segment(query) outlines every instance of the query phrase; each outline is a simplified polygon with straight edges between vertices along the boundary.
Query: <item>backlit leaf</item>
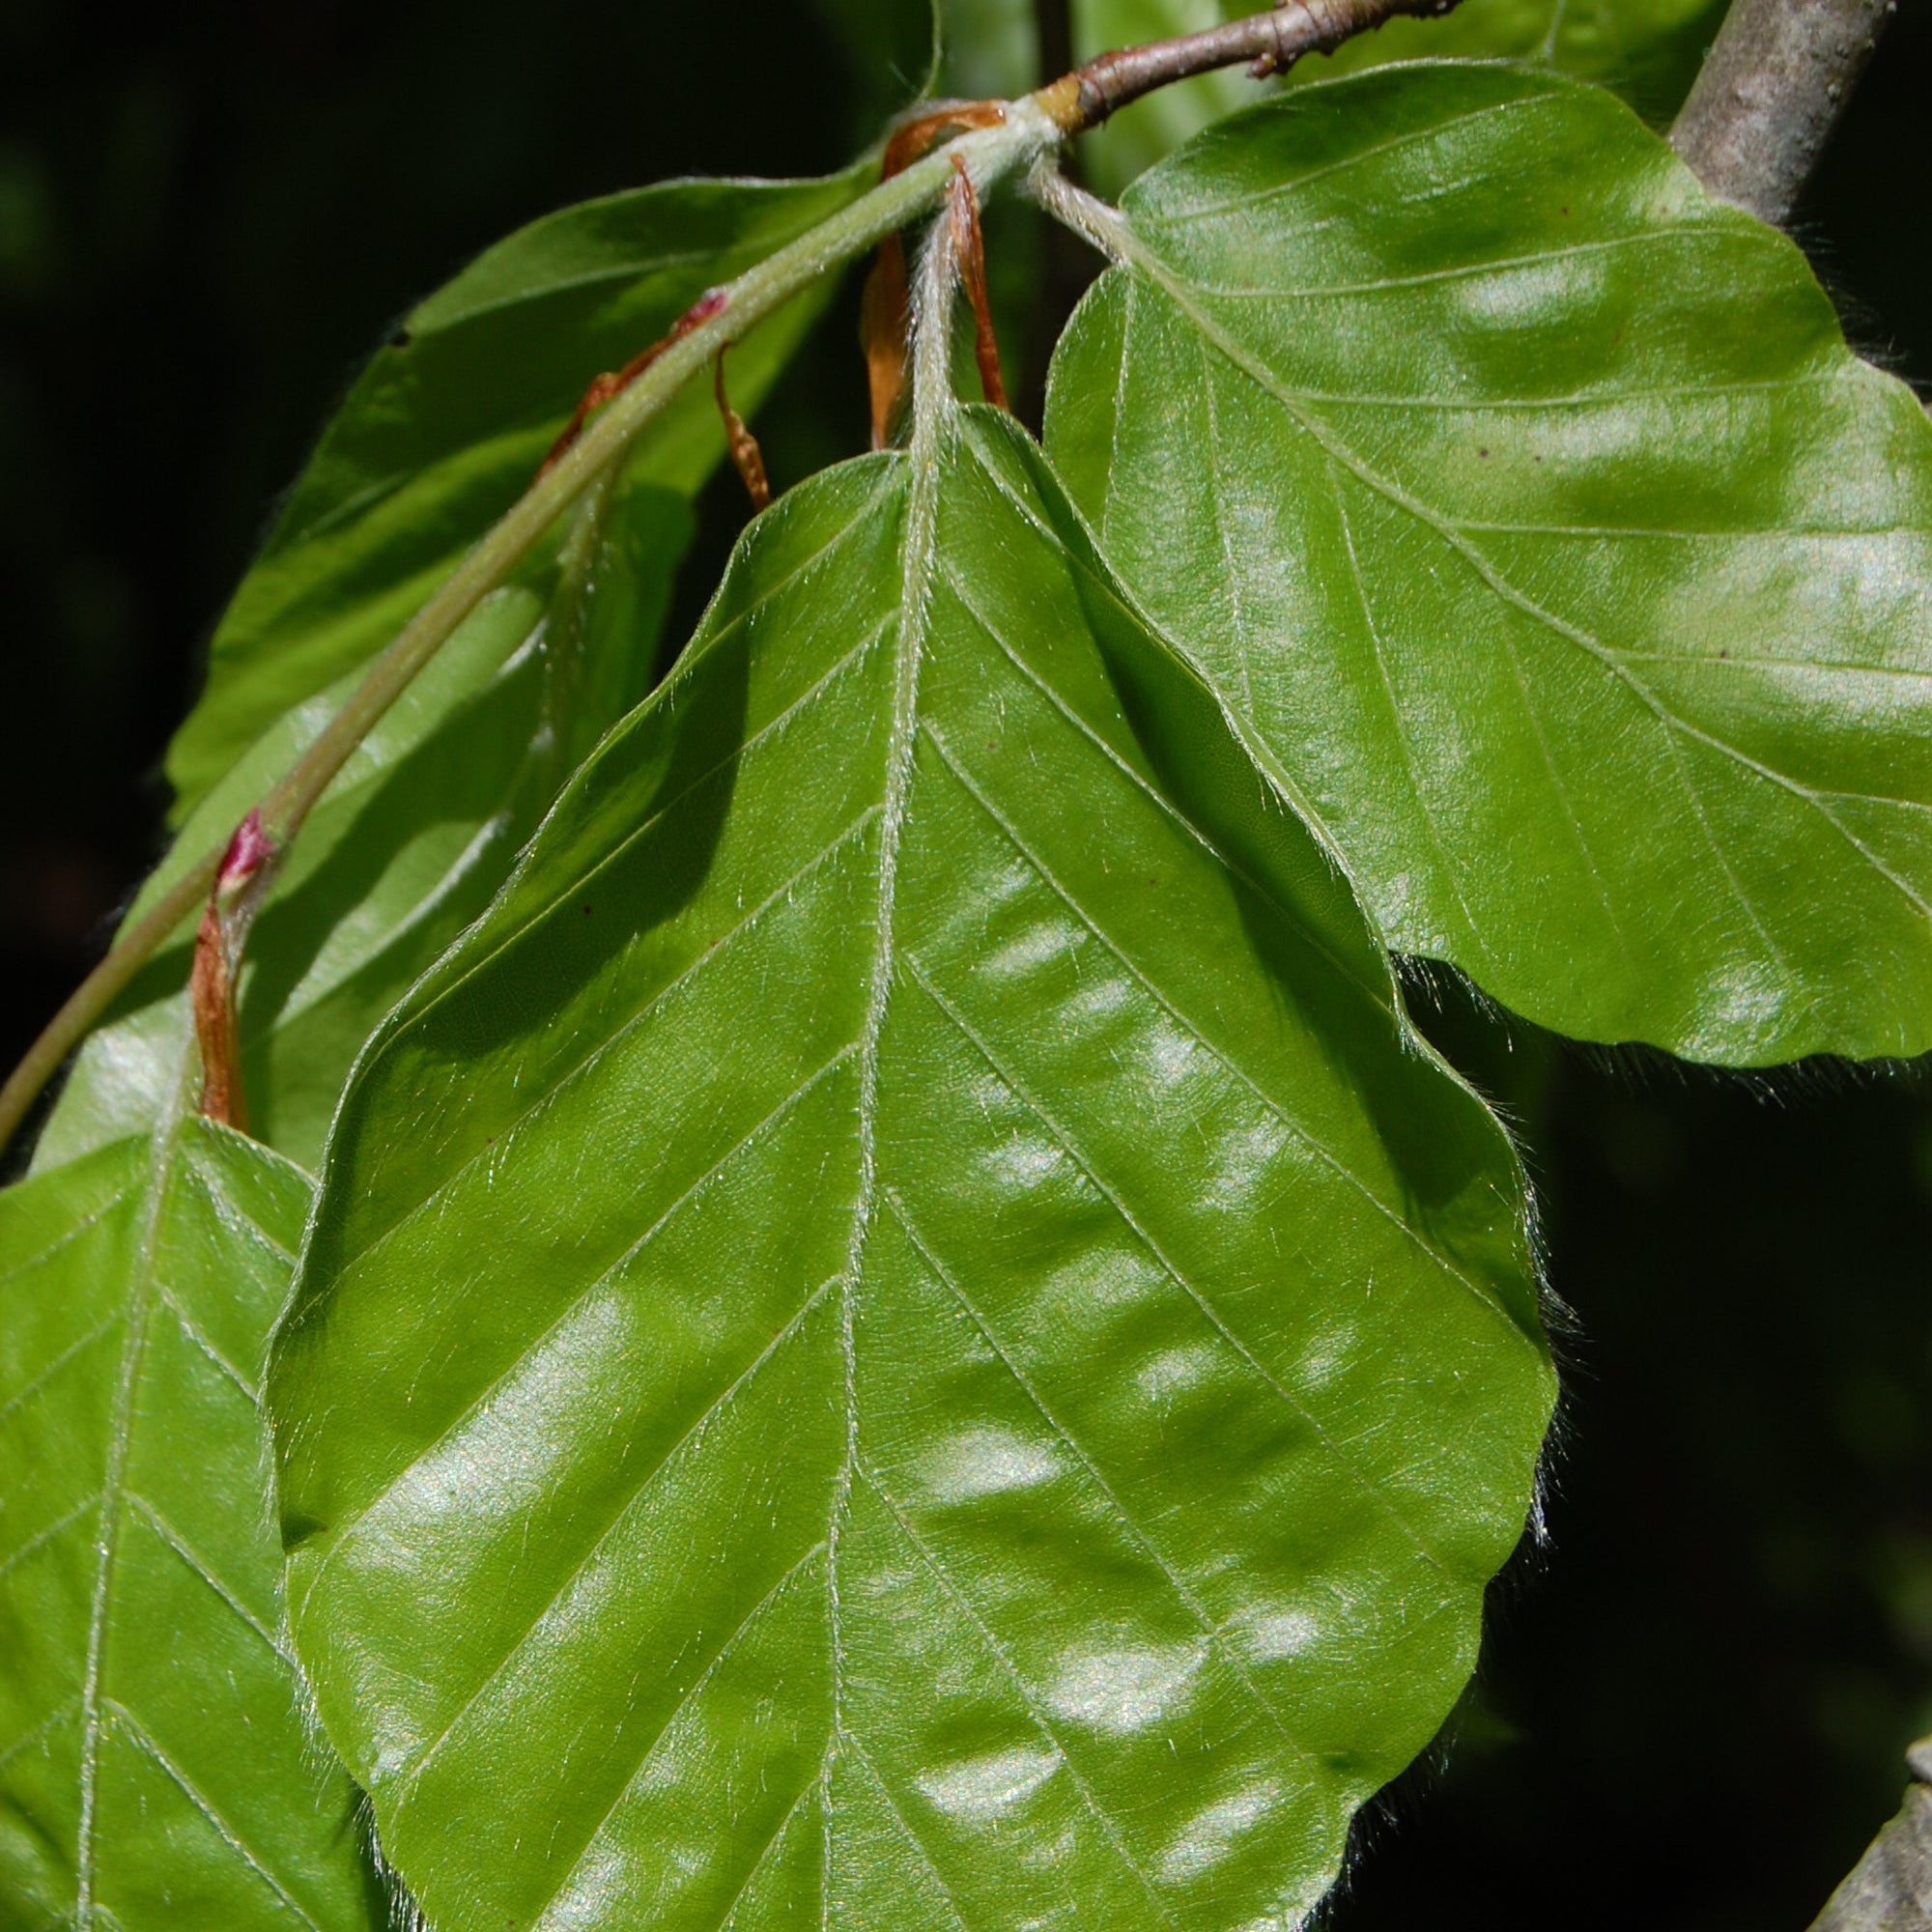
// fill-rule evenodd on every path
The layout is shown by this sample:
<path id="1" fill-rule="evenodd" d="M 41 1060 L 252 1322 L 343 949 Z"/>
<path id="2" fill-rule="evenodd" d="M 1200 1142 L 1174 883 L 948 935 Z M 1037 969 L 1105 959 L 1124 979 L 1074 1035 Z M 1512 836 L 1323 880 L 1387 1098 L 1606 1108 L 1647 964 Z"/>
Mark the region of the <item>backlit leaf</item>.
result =
<path id="1" fill-rule="evenodd" d="M 1214 119 L 1258 98 L 1258 84 L 1237 68 L 1214 71 L 1155 92 L 1121 111 L 1080 144 L 1088 181 L 1099 191 L 1112 193 Z M 1074 0 L 1076 56 L 1083 61 L 1112 49 L 1135 46 L 1213 27 L 1226 18 L 1238 18 L 1263 10 L 1242 0 Z"/>
<path id="2" fill-rule="evenodd" d="M 270 1326 L 281 1306 L 310 1193 L 305 1176 L 235 1134 L 191 1121 L 121 1143 L 0 1194 L 0 1918 L 9 1926 L 75 1926 L 79 1932 L 174 1932 L 189 1926 L 235 1932 L 378 1932 L 388 1917 L 354 1815 L 357 1795 L 303 1733 L 296 1677 L 278 1638 L 280 1554 L 258 1492 L 268 1448 L 258 1402 Z"/>
<path id="3" fill-rule="evenodd" d="M 327 429 L 257 563 L 243 581 L 212 640 L 208 690 L 169 750 L 167 769 L 183 818 L 267 728 L 374 655 L 394 637 L 469 549 L 526 487 L 570 411 L 597 373 L 617 369 L 662 335 L 704 290 L 729 279 L 850 201 L 874 176 L 870 163 L 817 182 L 690 181 L 664 184 L 562 210 L 506 238 L 417 308 L 370 363 Z M 656 485 L 688 498 L 725 453 L 708 386 L 696 384 L 652 425 L 627 465 L 633 485 Z M 831 296 L 830 278 L 754 328 L 729 358 L 733 401 L 749 412 Z M 660 565 L 668 580 L 680 553 L 673 549 Z"/>
<path id="4" fill-rule="evenodd" d="M 1659 127 L 1668 122 L 1681 104 L 1723 18 L 1729 0 L 1461 0 L 1454 12 L 1439 19 L 1397 18 L 1346 43 L 1332 55 L 1309 58 L 1291 71 L 1291 84 L 1327 78 L 1400 60 L 1505 57 L 1610 87 Z"/>
<path id="5" fill-rule="evenodd" d="M 690 517 L 682 497 L 649 485 L 627 485 L 579 531 L 580 555 L 534 558 L 512 584 L 487 598 L 370 734 L 311 814 L 250 935 L 239 1009 L 251 1132 L 291 1158 L 313 1166 L 350 1065 L 376 1024 L 448 941 L 486 906 L 572 764 L 645 687 L 669 588 L 666 561 L 682 551 Z M 190 915 L 85 1045 L 35 1151 L 40 1169 L 153 1126 L 180 1082 L 192 1040 L 186 990 L 196 918 Z M 325 725 L 360 672 L 354 670 L 276 723 L 205 800 L 133 907 L 133 918 L 204 850 L 215 845 Z"/>
<path id="6" fill-rule="evenodd" d="M 1461 0 L 1453 13 L 1436 19 L 1397 18 L 1349 41 L 1332 55 L 1306 57 L 1285 78 L 1293 85 L 1399 61 L 1449 58 L 1506 58 L 1609 86 L 1660 126 L 1675 114 L 1722 18 L 1727 0 Z M 1236 67 L 1161 89 L 1127 106 L 1078 144 L 1084 179 L 1099 192 L 1113 193 L 1213 120 L 1261 97 L 1259 85 Z M 1033 0 L 941 0 L 947 60 L 939 91 L 952 96 L 1016 95 L 1051 77 L 1037 72 Z M 1262 0 L 1070 0 L 1075 59 L 1193 33 L 1263 11 Z M 900 0 L 907 21 L 923 11 L 923 0 Z"/>
<path id="7" fill-rule="evenodd" d="M 439 1929 L 1008 1926 L 1240 1927 L 1295 1920 L 1334 1877 L 1352 1809 L 1429 1741 L 1471 1669 L 1484 1585 L 1519 1538 L 1552 1389 L 1524 1244 L 1519 1170 L 1495 1122 L 1406 1029 L 1382 957 L 1327 853 L 1271 792 L 1208 690 L 1125 607 L 1033 446 L 1004 418 L 971 412 L 915 457 L 866 458 L 805 484 L 752 527 L 704 626 L 666 684 L 581 770 L 495 907 L 414 990 L 370 1046 L 338 1115 L 300 1281 L 271 1370 L 293 1629 L 332 1741 L 371 1794 L 384 1848 Z"/>

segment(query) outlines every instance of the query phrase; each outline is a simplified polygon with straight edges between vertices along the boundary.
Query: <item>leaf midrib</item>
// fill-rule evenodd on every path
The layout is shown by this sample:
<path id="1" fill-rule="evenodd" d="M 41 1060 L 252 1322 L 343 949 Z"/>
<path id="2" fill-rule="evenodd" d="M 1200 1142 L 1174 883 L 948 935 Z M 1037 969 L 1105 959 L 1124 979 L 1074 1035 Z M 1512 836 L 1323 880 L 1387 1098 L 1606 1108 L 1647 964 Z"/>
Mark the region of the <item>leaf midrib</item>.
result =
<path id="1" fill-rule="evenodd" d="M 920 674 L 936 572 L 938 513 L 943 456 L 957 445 L 956 408 L 949 397 L 915 394 L 915 430 L 904 463 L 908 470 L 898 621 L 894 633 L 893 696 L 887 739 L 874 916 L 874 946 L 859 1039 L 857 1116 L 859 1173 L 839 1290 L 839 1333 L 844 1439 L 828 1520 L 826 1566 L 832 1707 L 829 1739 L 820 1771 L 824 1873 L 822 1906 L 829 1911 L 834 1828 L 832 1776 L 846 1738 L 842 1605 L 839 1591 L 839 1552 L 860 1449 L 856 1345 L 857 1298 L 865 1247 L 878 1194 L 877 1125 L 880 1043 L 896 968 L 895 922 L 898 865 L 918 739 Z M 923 339 L 916 343 L 915 385 L 934 380 Z M 935 324 L 928 314 L 915 326 L 921 336 Z"/>
<path id="2" fill-rule="evenodd" d="M 1499 598 L 1543 629 L 1583 650 L 1631 692 L 1667 734 L 1688 736 L 1787 793 L 1814 811 L 1919 914 L 1932 919 L 1932 906 L 1842 821 L 1826 801 L 1836 794 L 1823 793 L 1752 757 L 1741 748 L 1677 715 L 1596 636 L 1549 611 L 1520 587 L 1457 526 L 1367 463 L 1343 437 L 1303 407 L 1303 399 L 1225 329 L 1191 295 L 1191 285 L 1124 222 L 1108 231 L 1124 251 L 1130 265 L 1148 275 L 1232 367 L 1272 399 L 1315 446 L 1343 465 L 1362 485 L 1426 527 L 1466 562 Z M 1720 853 L 1719 862 L 1747 919 L 1763 935 L 1763 921 Z M 1702 824 L 1705 818 L 1702 793 L 1680 765 L 1680 780 Z M 1614 932 L 1622 933 L 1600 878 L 1597 883 Z M 1583 845 L 1588 869 L 1597 877 L 1595 863 Z M 1570 812 L 1580 844 L 1584 835 Z"/>
<path id="3" fill-rule="evenodd" d="M 157 1248 L 166 1194 L 180 1158 L 182 1134 L 188 1103 L 186 1055 L 161 1117 L 153 1131 L 141 1225 L 130 1270 L 127 1328 L 117 1368 L 115 1392 L 110 1412 L 108 1453 L 99 1501 L 101 1516 L 95 1577 L 90 1593 L 87 1644 L 83 1665 L 75 1916 L 77 1932 L 92 1932 L 96 1924 L 94 1898 L 99 1754 L 106 1719 L 102 1681 L 116 1565 L 127 1502 L 127 1479 L 135 1418 L 134 1406 L 156 1297 Z"/>

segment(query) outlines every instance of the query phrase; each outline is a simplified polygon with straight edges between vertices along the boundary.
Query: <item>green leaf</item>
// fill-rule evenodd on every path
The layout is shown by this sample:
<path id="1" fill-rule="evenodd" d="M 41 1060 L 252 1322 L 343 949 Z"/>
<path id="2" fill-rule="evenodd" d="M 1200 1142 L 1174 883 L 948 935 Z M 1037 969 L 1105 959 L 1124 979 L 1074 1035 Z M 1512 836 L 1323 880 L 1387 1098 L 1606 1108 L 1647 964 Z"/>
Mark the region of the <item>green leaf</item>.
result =
<path id="1" fill-rule="evenodd" d="M 395 338 L 376 355 L 324 435 L 259 559 L 239 589 L 212 642 L 207 692 L 172 745 L 166 767 L 184 818 L 262 732 L 385 646 L 482 533 L 522 493 L 592 377 L 620 366 L 663 334 L 702 292 L 738 274 L 853 199 L 876 171 L 861 162 L 838 176 L 806 182 L 680 181 L 582 204 L 535 222 L 497 245 L 412 313 Z M 690 497 L 724 454 L 723 433 L 707 387 L 696 384 L 652 425 L 629 462 L 630 478 Z M 831 278 L 753 329 L 727 361 L 734 404 L 749 412 L 832 295 Z"/>
<path id="2" fill-rule="evenodd" d="M 1002 416 L 949 417 L 936 454 L 868 458 L 814 478 L 755 523 L 679 668 L 578 774 L 501 897 L 384 1025 L 350 1083 L 271 1380 L 294 1633 L 331 1739 L 371 1793 L 384 1848 L 438 1927 L 996 1926 L 1058 1915 L 1105 1927 L 1226 1927 L 1296 1919 L 1335 1874 L 1352 1808 L 1427 1743 L 1471 1669 L 1484 1585 L 1519 1538 L 1551 1395 L 1512 1151 L 1492 1118 L 1406 1028 L 1382 956 L 1325 850 L 1269 791 L 1207 689 L 1124 606 L 1034 447 Z"/>
<path id="3" fill-rule="evenodd" d="M 1096 284 L 1056 354 L 1046 444 L 1119 570 L 1260 735 L 1336 840 L 1391 947 L 1456 963 L 1504 1004 L 1559 1032 L 1747 1065 L 1817 1053 L 1917 1054 L 1932 1041 L 1932 427 L 1906 387 L 1854 357 L 1798 249 L 1775 232 L 1708 199 L 1662 143 L 1603 91 L 1500 67 L 1399 67 L 1291 96 L 1218 126 L 1130 190 L 1109 241 L 1125 262 Z"/>
<path id="4" fill-rule="evenodd" d="M 1032 0 L 940 0 L 941 62 L 934 91 L 943 98 L 1011 99 L 1039 85 L 1037 37 Z"/>
<path id="5" fill-rule="evenodd" d="M 684 498 L 648 483 L 629 483 L 582 513 L 570 558 L 538 557 L 461 627 L 365 741 L 309 817 L 250 937 L 239 1006 L 251 1132 L 293 1159 L 313 1166 L 351 1063 L 382 1017 L 448 942 L 488 904 L 563 779 L 600 733 L 645 689 L 669 590 L 667 561 L 682 553 L 691 522 Z M 196 920 L 190 916 L 85 1045 L 35 1152 L 42 1170 L 155 1124 L 180 1082 L 192 1038 L 186 989 Z M 326 724 L 359 672 L 353 671 L 272 726 L 202 804 L 133 908 L 135 918 L 202 852 L 216 844 Z"/>
<path id="6" fill-rule="evenodd" d="M 1728 0 L 1461 0 L 1455 11 L 1439 20 L 1399 18 L 1347 43 L 1331 56 L 1319 56 L 1300 63 L 1288 77 L 1292 85 L 1407 60 L 1456 57 L 1509 58 L 1612 88 L 1656 126 L 1666 125 L 1682 103 L 1727 10 Z"/>
<path id="7" fill-rule="evenodd" d="M 298 1715 L 298 1682 L 278 1639 L 280 1554 L 257 1496 L 268 1449 L 257 1392 L 310 1194 L 305 1176 L 240 1137 L 195 1121 L 122 1143 L 0 1194 L 0 1919 L 9 1925 L 151 1932 L 192 1925 L 229 1932 L 378 1932 L 388 1917 L 355 1818 L 355 1790 L 313 1749 Z"/>

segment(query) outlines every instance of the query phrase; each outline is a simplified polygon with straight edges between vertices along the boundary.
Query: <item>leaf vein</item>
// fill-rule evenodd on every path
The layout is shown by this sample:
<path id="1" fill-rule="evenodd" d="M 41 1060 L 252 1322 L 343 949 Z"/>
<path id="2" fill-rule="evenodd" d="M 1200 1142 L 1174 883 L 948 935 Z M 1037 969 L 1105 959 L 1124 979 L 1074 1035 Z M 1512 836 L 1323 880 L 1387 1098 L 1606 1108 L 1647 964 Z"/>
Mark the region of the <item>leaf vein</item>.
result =
<path id="1" fill-rule="evenodd" d="M 704 1692 L 732 1650 L 810 1562 L 827 1548 L 826 1539 L 821 1539 L 801 1554 L 753 1605 L 728 1634 L 639 1756 L 633 1770 L 584 1842 L 583 1848 L 543 1903 L 546 1914 L 583 1863 L 602 1833 L 656 1758 L 677 1721 Z"/>
<path id="2" fill-rule="evenodd" d="M 1095 1165 L 1010 1070 L 920 966 L 908 956 L 906 970 L 1008 1089 L 1035 1116 L 1100 1197 L 1106 1201 L 1165 1276 L 1192 1302 L 1230 1350 L 1319 1440 L 1336 1463 L 1386 1511 L 1387 1515 L 1428 1563 L 1446 1576 L 1447 1568 L 1379 1482 L 1361 1469 L 1287 1385 L 1264 1365 L 1209 1300 L 1178 1267 L 1114 1187 L 1101 1177 Z"/>
<path id="3" fill-rule="evenodd" d="M 234 1854 L 270 1889 L 285 1910 L 314 1932 L 323 1932 L 323 1928 L 298 1902 L 267 1863 L 253 1850 L 187 1773 L 160 1745 L 127 1706 L 112 1698 L 106 1700 L 107 1706 L 126 1728 L 130 1739 L 181 1791 Z"/>
<path id="4" fill-rule="evenodd" d="M 1153 1564 L 1208 1639 L 1226 1660 L 1233 1671 L 1296 1756 L 1312 1766 L 1311 1752 L 1291 1732 L 1281 1709 L 1261 1689 L 1216 1621 L 1070 1431 L 1052 1410 L 956 1278 L 914 1226 L 899 1195 L 889 1189 L 886 1199 L 900 1226 L 935 1277 L 950 1291 L 1047 1428 L 1080 1463 L 1123 1528 Z"/>
<path id="5" fill-rule="evenodd" d="M 216 1574 L 213 1566 L 150 1498 L 130 1488 L 126 1498 L 145 1517 L 158 1537 L 225 1607 L 279 1660 L 293 1668 L 296 1661 L 277 1641 L 274 1635 L 244 1605 L 237 1592 Z"/>
<path id="6" fill-rule="evenodd" d="M 593 1069 L 609 1052 L 647 1021 L 659 1008 L 699 979 L 717 956 L 758 925 L 766 915 L 787 900 L 800 884 L 867 828 L 880 810 L 870 806 L 726 929 L 700 949 L 689 964 L 656 991 L 643 1004 L 502 1123 L 494 1137 L 439 1179 L 431 1190 L 363 1245 L 363 1256 L 378 1252 L 402 1230 L 422 1216 L 471 1170 L 496 1156 L 503 1144 L 568 1087 Z"/>
<path id="7" fill-rule="evenodd" d="M 960 1932 L 971 1932 L 971 1928 L 935 1861 L 904 1816 L 879 1770 L 857 1737 L 850 1737 L 849 1741 L 855 1753 L 877 1787 L 899 1832 L 936 1886 L 949 1914 Z"/>
<path id="8" fill-rule="evenodd" d="M 1505 1323 L 1519 1338 L 1529 1341 L 1481 1286 L 1432 1246 L 1336 1154 L 1184 1015 L 1055 876 L 928 724 L 923 728 L 952 777 L 992 821 L 1014 851 L 1186 1036 L 1250 1093 L 1271 1118 L 1357 1193 L 1431 1264 L 1465 1289 L 1489 1314 Z M 927 990 L 940 997 L 928 980 Z"/>
<path id="9" fill-rule="evenodd" d="M 648 1467 L 611 1510 L 581 1557 L 482 1682 L 466 1696 L 440 1733 L 401 1775 L 418 1780 L 466 1717 L 502 1678 L 547 1618 L 567 1596 L 659 1478 L 686 1450 L 698 1444 L 714 1420 L 753 1384 L 759 1373 L 798 1332 L 839 1277 L 834 1275 L 814 1289 L 746 1367 L 719 1391 L 660 1460 Z"/>
<path id="10" fill-rule="evenodd" d="M 0 1403 L 0 1422 L 6 1422 L 40 1396 L 64 1368 L 115 1326 L 124 1317 L 124 1311 L 115 1311 L 63 1349 L 4 1403 Z"/>
<path id="11" fill-rule="evenodd" d="M 1175 1922 L 1151 1881 L 1134 1859 L 1118 1823 L 1107 1812 L 1066 1750 L 1043 1708 L 1008 1651 L 938 1556 L 913 1528 L 906 1515 L 869 1464 L 860 1464 L 858 1473 L 891 1515 L 906 1540 L 947 1594 L 967 1618 L 1013 1686 L 1026 1716 L 1048 1744 L 1124 1868 L 1137 1881 L 1163 1920 L 1171 1926 Z"/>
<path id="12" fill-rule="evenodd" d="M 852 1056 L 853 1046 L 847 1045 L 806 1078 L 666 1207 L 655 1221 L 607 1267 L 569 1299 L 551 1321 L 498 1373 L 482 1385 L 473 1397 L 361 1508 L 338 1525 L 332 1545 L 310 1580 L 305 1595 L 312 1594 L 326 1572 L 359 1525 L 368 1520 L 422 1462 L 448 1444 L 464 1425 L 474 1418 L 536 1350 L 554 1336 L 583 1302 L 636 1259 L 687 1205 L 699 1196 L 824 1078 Z"/>

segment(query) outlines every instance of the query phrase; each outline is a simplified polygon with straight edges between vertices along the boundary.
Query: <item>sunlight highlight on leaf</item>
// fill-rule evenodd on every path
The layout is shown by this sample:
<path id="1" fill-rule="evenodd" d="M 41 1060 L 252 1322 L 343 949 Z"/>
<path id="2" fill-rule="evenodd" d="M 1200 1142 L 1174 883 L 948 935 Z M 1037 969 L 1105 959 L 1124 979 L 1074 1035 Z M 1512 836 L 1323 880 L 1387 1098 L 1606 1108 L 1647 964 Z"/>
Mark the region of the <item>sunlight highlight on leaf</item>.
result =
<path id="1" fill-rule="evenodd" d="M 1294 94 L 1218 125 L 1089 222 L 1121 262 L 1091 293 L 1056 354 L 1046 443 L 1117 569 L 1267 745 L 1283 775 L 1333 834 L 1391 947 L 1458 964 L 1503 1004 L 1558 1032 L 1598 1041 L 1645 1040 L 1694 1059 L 1758 1065 L 1818 1053 L 1910 1056 L 1932 1042 L 1932 428 L 1909 389 L 1853 355 L 1802 255 L 1779 234 L 1706 197 L 1665 146 L 1602 91 L 1502 67 L 1413 64 Z"/>
<path id="2" fill-rule="evenodd" d="M 1551 1394 L 1512 1151 L 1491 1116 L 1406 1030 L 1383 960 L 1326 852 L 1266 788 L 1211 696 L 1126 607 L 1035 448 L 1006 417 L 975 410 L 945 430 L 934 456 L 867 458 L 802 485 L 756 523 L 678 669 L 579 774 L 498 901 L 378 1034 L 344 1102 L 299 1286 L 271 1372 L 295 1632 L 332 1741 L 371 1792 L 385 1849 L 439 1927 L 667 1927 L 1004 1925 L 1056 1915 L 1118 1927 L 1236 1927 L 1295 1920 L 1333 1879 L 1352 1810 L 1429 1741 L 1472 1667 L 1484 1584 L 1519 1539 Z"/>

